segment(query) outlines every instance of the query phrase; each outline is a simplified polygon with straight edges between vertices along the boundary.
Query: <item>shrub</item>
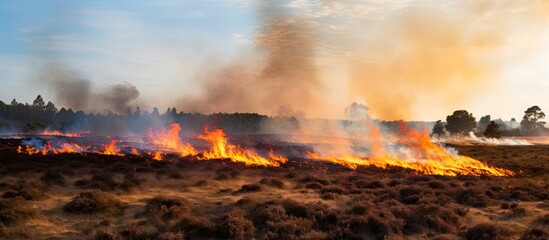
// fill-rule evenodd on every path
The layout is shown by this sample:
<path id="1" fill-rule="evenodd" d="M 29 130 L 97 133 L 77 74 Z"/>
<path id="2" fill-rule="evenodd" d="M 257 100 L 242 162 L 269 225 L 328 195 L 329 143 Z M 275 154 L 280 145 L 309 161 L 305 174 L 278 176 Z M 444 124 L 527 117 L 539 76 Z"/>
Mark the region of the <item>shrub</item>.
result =
<path id="1" fill-rule="evenodd" d="M 117 186 L 120 190 L 121 189 L 125 191 L 130 191 L 134 188 L 140 186 L 142 181 L 144 181 L 144 179 L 137 178 L 137 176 L 136 175 L 132 173 L 127 173 L 129 174 L 124 175 L 124 181 Z"/>
<path id="2" fill-rule="evenodd" d="M 9 199 L 19 197 L 25 200 L 34 201 L 43 200 L 48 198 L 48 197 L 41 188 L 30 186 L 32 187 L 26 187 L 18 191 L 11 191 L 5 192 L 2 196 L 2 198 Z"/>
<path id="3" fill-rule="evenodd" d="M 443 190 L 446 189 L 446 185 L 443 182 L 439 181 L 430 181 L 428 184 L 428 185 L 430 188 Z"/>
<path id="4" fill-rule="evenodd" d="M 516 208 L 511 208 L 509 214 L 508 212 L 507 216 L 512 218 L 517 217 L 522 217 L 526 216 L 527 212 L 527 210 L 525 208 L 521 207 L 514 207 Z"/>
<path id="5" fill-rule="evenodd" d="M 545 214 L 545 215 L 539 217 L 533 222 L 536 224 L 538 224 L 542 226 L 549 227 L 549 214 Z"/>
<path id="6" fill-rule="evenodd" d="M 75 197 L 63 207 L 64 211 L 69 213 L 84 214 L 95 214 L 102 213 L 114 215 L 121 214 L 123 213 L 125 207 L 121 201 L 103 192 L 99 191 L 92 191 L 90 192 L 82 192 L 77 196 Z"/>
<path id="7" fill-rule="evenodd" d="M 465 238 L 468 240 L 502 240 L 507 239 L 508 235 L 508 231 L 503 228 L 491 223 L 480 223 L 470 228 L 466 231 Z"/>
<path id="8" fill-rule="evenodd" d="M 234 179 L 241 174 L 233 167 L 225 166 L 226 167 L 222 167 L 216 170 L 217 175 L 215 179 L 218 180 L 223 180 Z"/>
<path id="9" fill-rule="evenodd" d="M 25 201 L 21 198 L 17 197 L 18 198 L 6 199 L 0 199 L 0 228 L 3 226 L 11 226 L 17 224 L 22 223 L 26 220 L 38 214 L 38 212 L 34 209 L 32 207 L 29 203 Z"/>
<path id="10" fill-rule="evenodd" d="M 416 204 L 420 199 L 419 194 L 422 192 L 421 189 L 413 187 L 406 187 L 401 189 L 400 189 L 399 193 L 401 202 L 407 204 Z"/>
<path id="11" fill-rule="evenodd" d="M 314 177 L 308 176 L 310 177 L 306 177 L 299 180 L 302 183 L 317 183 L 324 186 L 329 185 L 329 181 L 322 179 L 321 179 Z"/>
<path id="12" fill-rule="evenodd" d="M 158 234 L 156 238 L 156 239 L 161 240 L 184 240 L 185 238 L 185 234 L 182 232 L 163 232 L 159 234 Z"/>
<path id="13" fill-rule="evenodd" d="M 124 227 L 120 232 L 120 234 L 124 239 L 135 240 L 146 240 L 150 239 L 147 232 L 140 226 L 135 224 L 132 224 L 132 225 Z"/>
<path id="14" fill-rule="evenodd" d="M 162 229 L 166 229 L 170 228 L 179 223 L 183 218 L 190 217 L 191 209 L 188 207 L 189 203 L 185 200 L 179 198 L 160 196 L 156 196 L 148 200 L 145 207 L 145 211 L 148 215 L 149 220 L 157 227 Z"/>
<path id="15" fill-rule="evenodd" d="M 306 188 L 311 189 L 320 189 L 322 188 L 322 184 L 321 186 L 320 184 L 315 182 L 316 183 L 310 183 L 305 186 Z"/>
<path id="16" fill-rule="evenodd" d="M 334 193 L 339 195 L 346 194 L 347 192 L 346 190 L 338 186 L 326 186 L 328 187 L 323 187 L 320 191 L 320 193 Z"/>
<path id="17" fill-rule="evenodd" d="M 283 187 L 284 189 L 284 182 L 280 181 L 282 180 L 271 178 L 262 178 L 259 183 L 262 184 L 278 188 L 282 189 Z"/>
<path id="18" fill-rule="evenodd" d="M 271 201 L 273 202 L 267 202 L 259 205 L 254 208 L 251 212 L 253 222 L 257 225 L 264 225 L 268 221 L 273 222 L 277 222 L 281 221 L 286 217 L 286 213 L 284 209 L 279 202 Z"/>
<path id="19" fill-rule="evenodd" d="M 306 218 L 309 214 L 307 207 L 305 205 L 292 200 L 284 200 L 282 204 L 284 208 L 287 215 L 303 218 Z"/>
<path id="20" fill-rule="evenodd" d="M 351 211 L 353 214 L 362 215 L 366 214 L 368 210 L 368 207 L 364 205 L 356 205 L 351 208 Z"/>
<path id="21" fill-rule="evenodd" d="M 384 185 L 381 181 L 377 181 L 378 180 L 374 181 L 370 181 L 366 182 L 360 181 L 362 182 L 355 183 L 358 188 L 375 189 L 380 189 L 385 187 L 385 183 Z"/>
<path id="22" fill-rule="evenodd" d="M 99 189 L 105 191 L 111 191 L 115 189 L 118 185 L 118 183 L 114 180 L 110 174 L 104 173 L 100 173 L 98 174 L 94 174 L 91 179 L 85 179 L 79 180 L 75 182 L 75 186 L 76 186 L 83 189 Z"/>
<path id="23" fill-rule="evenodd" d="M 384 239 L 390 234 L 399 232 L 401 227 L 399 223 L 395 222 L 391 222 L 389 219 L 376 216 L 354 216 L 344 222 L 348 227 L 350 232 L 349 235 L 351 235 L 344 238 L 353 239 L 362 239 L 361 235 L 362 236 L 372 236 L 371 239 Z"/>
<path id="24" fill-rule="evenodd" d="M 182 179 L 183 177 L 180 173 L 176 172 L 173 172 L 169 174 L 168 178 L 173 179 Z"/>
<path id="25" fill-rule="evenodd" d="M 405 217 L 404 233 L 408 234 L 425 233 L 456 233 L 460 225 L 459 216 L 450 210 L 441 208 L 437 206 L 431 205 L 422 205 L 410 208 L 409 211 Z"/>
<path id="26" fill-rule="evenodd" d="M 454 194 L 454 198 L 457 202 L 461 204 L 479 208 L 488 206 L 489 202 L 490 204 L 490 199 L 485 195 L 484 194 L 473 189 L 469 188 L 470 189 L 465 189 L 457 190 Z"/>
<path id="27" fill-rule="evenodd" d="M 122 239 L 119 235 L 109 232 L 101 231 L 97 233 L 96 233 L 93 239 L 96 240 L 120 240 Z"/>
<path id="28" fill-rule="evenodd" d="M 266 227 L 267 232 L 263 238 L 266 239 L 300 239 L 302 235 L 306 234 L 312 230 L 313 226 L 313 222 L 307 219 L 295 217 L 288 217 L 283 220 L 276 222 L 267 222 Z"/>
<path id="29" fill-rule="evenodd" d="M 242 240 L 249 239 L 253 239 L 255 229 L 252 222 L 244 217 L 242 210 L 236 209 L 231 212 L 227 214 L 221 216 L 218 222 L 218 229 L 219 237 L 223 239 Z"/>
<path id="30" fill-rule="evenodd" d="M 257 184 L 244 184 L 246 185 L 242 185 L 240 190 L 238 192 L 242 193 L 257 192 L 261 191 L 261 186 Z"/>
<path id="31" fill-rule="evenodd" d="M 539 228 L 534 228 L 532 229 L 531 229 L 522 234 L 520 240 L 544 240 L 549 239 L 549 234 L 546 230 Z"/>
<path id="32" fill-rule="evenodd" d="M 39 179 L 46 184 L 50 185 L 54 185 L 65 186 L 66 184 L 65 178 L 60 174 L 56 172 L 47 172 Z"/>

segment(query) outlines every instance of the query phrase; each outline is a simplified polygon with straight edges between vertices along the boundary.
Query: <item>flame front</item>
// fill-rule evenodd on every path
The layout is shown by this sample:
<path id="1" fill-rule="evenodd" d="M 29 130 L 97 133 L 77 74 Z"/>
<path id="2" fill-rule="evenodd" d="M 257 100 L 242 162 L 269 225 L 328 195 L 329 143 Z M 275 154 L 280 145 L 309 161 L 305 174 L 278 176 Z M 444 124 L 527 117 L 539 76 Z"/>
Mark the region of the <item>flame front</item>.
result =
<path id="1" fill-rule="evenodd" d="M 73 153 L 82 153 L 88 151 L 89 147 L 79 145 L 75 143 L 58 143 L 59 147 L 56 147 L 51 144 L 51 142 L 47 142 L 40 148 L 33 146 L 25 145 L 23 150 L 23 146 L 19 146 L 17 150 L 18 153 L 24 153 L 29 155 L 40 154 L 45 155 L 50 154 Z"/>
<path id="2" fill-rule="evenodd" d="M 479 176 L 483 175 L 498 176 L 511 176 L 515 174 L 511 171 L 492 166 L 472 158 L 455 154 L 442 146 L 433 142 L 427 133 L 423 133 L 409 128 L 407 124 L 401 123 L 398 136 L 384 136 L 380 130 L 373 122 L 366 121 L 365 125 L 369 130 L 368 134 L 359 133 L 365 138 L 347 138 L 325 137 L 322 144 L 310 144 L 314 151 L 305 151 L 310 159 L 337 164 L 353 169 L 363 166 L 371 166 L 384 169 L 391 168 L 397 168 L 408 169 L 421 174 L 454 176 L 461 175 L 468 175 Z M 197 135 L 198 139 L 204 140 L 211 144 L 211 148 L 199 152 L 190 143 L 184 143 L 179 135 L 181 128 L 179 124 L 175 123 L 166 128 L 162 128 L 159 132 L 148 131 L 149 146 L 144 149 L 138 150 L 135 146 L 131 146 L 131 151 L 127 153 L 138 156 L 148 156 L 155 160 L 163 160 L 166 154 L 176 153 L 180 156 L 195 156 L 200 160 L 225 159 L 251 166 L 277 167 L 289 161 L 286 157 L 275 154 L 269 145 L 268 157 L 262 156 L 253 151 L 229 143 L 223 129 L 210 130 L 206 126 L 203 134 Z M 89 146 L 83 146 L 73 143 L 58 141 L 54 144 L 50 141 L 44 143 L 20 146 L 16 149 L 18 153 L 31 155 L 36 154 L 85 153 L 92 152 L 98 154 L 124 156 L 115 139 L 108 144 L 102 144 L 103 150 L 91 150 Z M 368 145 L 367 151 L 358 152 L 354 146 L 357 142 Z M 58 134 L 54 132 L 50 134 Z"/>
<path id="3" fill-rule="evenodd" d="M 42 134 L 40 135 L 52 136 L 56 136 L 73 137 L 80 137 L 84 134 L 89 133 L 87 132 L 71 132 L 63 133 L 59 131 L 55 130 L 53 131 L 45 130 L 39 134 Z"/>
<path id="4" fill-rule="evenodd" d="M 274 155 L 274 152 L 271 159 L 265 158 L 251 151 L 243 149 L 240 146 L 229 144 L 226 137 L 224 132 L 220 129 L 214 129 L 213 131 L 209 131 L 207 127 L 203 130 L 205 131 L 205 135 L 199 135 L 198 138 L 208 141 L 212 144 L 212 148 L 208 151 L 203 152 L 201 158 L 202 160 L 215 159 L 231 159 L 231 161 L 243 163 L 246 165 L 267 166 L 273 167 L 277 167 L 286 162 L 287 160 L 286 158 Z"/>
<path id="5" fill-rule="evenodd" d="M 105 155 L 109 155 L 124 156 L 124 154 L 120 152 L 122 151 L 116 145 L 117 141 L 113 139 L 114 140 L 111 140 L 109 144 L 103 144 L 102 146 L 104 147 L 104 151 L 93 151 L 93 153 L 96 153 Z"/>
<path id="6" fill-rule="evenodd" d="M 313 152 L 308 151 L 307 154 L 311 159 L 334 163 L 353 169 L 355 169 L 360 166 L 372 166 L 384 169 L 394 167 L 409 169 L 421 174 L 454 176 L 461 175 L 469 175 L 478 176 L 482 175 L 499 176 L 511 176 L 515 174 L 511 171 L 491 166 L 485 163 L 469 157 L 456 155 L 449 152 L 443 147 L 432 142 L 428 135 L 411 129 L 406 125 L 402 124 L 400 129 L 402 134 L 398 140 L 405 145 L 410 152 L 407 156 L 403 158 L 394 153 L 389 153 L 382 148 L 379 141 L 381 136 L 377 134 L 378 130 L 374 127 L 371 134 L 377 137 L 372 145 L 370 157 L 366 158 L 348 154 L 342 155 L 335 154 L 327 156 L 320 156 Z"/>
<path id="7" fill-rule="evenodd" d="M 162 128 L 162 130 L 158 132 L 154 132 L 149 128 L 148 135 L 153 145 L 160 150 L 175 152 L 182 156 L 196 155 L 198 152 L 189 144 L 184 144 L 181 139 L 179 135 L 181 128 L 179 124 L 175 123 L 170 125 L 170 129 Z M 156 156 L 161 156 L 160 154 Z"/>

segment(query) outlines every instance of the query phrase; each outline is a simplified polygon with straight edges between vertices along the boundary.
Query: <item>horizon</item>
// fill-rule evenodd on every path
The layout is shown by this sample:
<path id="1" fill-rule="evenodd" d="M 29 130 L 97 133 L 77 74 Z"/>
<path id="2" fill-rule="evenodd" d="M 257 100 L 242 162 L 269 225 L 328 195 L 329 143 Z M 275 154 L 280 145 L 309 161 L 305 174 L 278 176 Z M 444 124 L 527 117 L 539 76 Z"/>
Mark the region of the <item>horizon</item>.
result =
<path id="1" fill-rule="evenodd" d="M 314 117 L 300 116 L 299 115 L 293 116 L 282 116 L 263 114 L 255 112 L 214 112 L 210 113 L 194 112 L 189 112 L 181 110 L 177 110 L 178 114 L 184 113 L 193 114 L 200 114 L 208 116 L 219 114 L 257 114 L 268 117 L 273 118 L 280 117 L 284 117 L 288 118 L 292 117 L 311 120 L 316 120 L 314 119 L 323 120 L 346 121 L 353 121 L 353 119 L 349 119 L 349 117 L 333 118 Z M 59 112 L 63 108 L 66 110 L 71 110 L 75 112 L 81 111 L 86 114 L 90 114 L 106 116 L 109 112 L 115 115 L 123 116 L 127 115 L 127 112 L 121 113 L 114 112 L 110 111 L 104 112 L 94 112 L 82 110 L 75 109 L 69 108 L 71 107 L 60 106 L 47 99 L 43 99 L 45 103 L 52 102 L 55 106 Z M 443 116 L 439 119 L 435 120 L 417 120 L 411 119 L 407 120 L 403 119 L 388 120 L 384 119 L 379 119 L 368 115 L 367 117 L 377 121 L 384 122 L 400 122 L 398 121 L 413 123 L 434 123 L 440 119 L 444 123 L 447 117 Z M 510 122 L 514 118 L 518 123 L 522 117 L 513 117 L 509 119 L 504 119 L 500 117 L 491 115 L 492 114 L 477 115 L 472 112 L 468 112 L 473 114 L 477 122 L 484 116 L 490 116 L 492 120 L 498 119 L 506 122 Z M 162 110 L 158 107 L 154 106 L 145 109 L 138 106 L 142 115 L 146 112 L 151 115 L 155 107 L 161 115 L 165 114 L 174 107 L 170 107 L 166 108 L 166 111 Z M 0 98 L 0 101 L 7 105 L 10 105 L 11 101 L 16 100 L 19 104 L 32 105 L 32 101 L 28 102 L 22 102 L 16 99 L 13 99 L 9 101 L 5 101 Z M 449 112 L 446 116 L 452 115 L 453 112 L 467 109 L 456 109 L 456 110 Z M 130 108 L 132 114 L 136 112 L 138 108 Z M 38 95 L 35 99 L 39 96 L 42 95 Z"/>

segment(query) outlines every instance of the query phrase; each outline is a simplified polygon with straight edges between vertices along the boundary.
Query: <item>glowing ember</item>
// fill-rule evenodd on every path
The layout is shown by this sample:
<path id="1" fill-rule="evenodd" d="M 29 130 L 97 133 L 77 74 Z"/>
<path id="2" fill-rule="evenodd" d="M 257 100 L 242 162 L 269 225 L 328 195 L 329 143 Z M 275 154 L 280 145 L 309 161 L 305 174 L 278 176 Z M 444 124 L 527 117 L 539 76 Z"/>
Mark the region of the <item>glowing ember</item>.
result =
<path id="1" fill-rule="evenodd" d="M 181 139 L 179 135 L 181 128 L 178 123 L 171 124 L 169 129 L 162 128 L 162 130 L 158 132 L 153 132 L 150 128 L 148 134 L 150 138 L 153 145 L 159 150 L 172 152 L 176 152 L 181 156 L 196 155 L 198 152 L 189 144 L 184 144 Z"/>
<path id="2" fill-rule="evenodd" d="M 307 152 L 308 156 L 312 159 L 329 162 L 345 166 L 352 169 L 355 169 L 360 166 L 372 166 L 385 169 L 392 167 L 397 167 L 406 169 L 410 169 L 422 174 L 455 176 L 460 175 L 469 175 L 478 176 L 482 175 L 499 176 L 512 176 L 514 172 L 500 168 L 490 166 L 487 164 L 469 157 L 456 155 L 449 152 L 443 147 L 432 142 L 428 135 L 410 129 L 405 125 L 401 125 L 402 135 L 399 140 L 405 145 L 410 152 L 407 156 L 401 157 L 394 153 L 388 153 L 377 144 L 373 144 L 372 155 L 368 158 L 364 158 L 352 155 L 339 155 L 321 156 L 312 152 Z M 374 135 L 377 135 L 376 130 L 374 130 Z"/>
<path id="3" fill-rule="evenodd" d="M 243 149 L 239 146 L 233 145 L 228 143 L 227 139 L 224 132 L 220 129 L 216 129 L 210 132 L 206 126 L 204 135 L 199 135 L 198 138 L 208 141 L 212 144 L 212 148 L 208 151 L 202 153 L 201 159 L 205 160 L 210 159 L 231 159 L 231 161 L 243 163 L 246 165 L 267 166 L 275 167 L 279 166 L 287 161 L 287 158 L 275 157 L 278 159 L 270 159 L 262 157 L 251 151 Z"/>

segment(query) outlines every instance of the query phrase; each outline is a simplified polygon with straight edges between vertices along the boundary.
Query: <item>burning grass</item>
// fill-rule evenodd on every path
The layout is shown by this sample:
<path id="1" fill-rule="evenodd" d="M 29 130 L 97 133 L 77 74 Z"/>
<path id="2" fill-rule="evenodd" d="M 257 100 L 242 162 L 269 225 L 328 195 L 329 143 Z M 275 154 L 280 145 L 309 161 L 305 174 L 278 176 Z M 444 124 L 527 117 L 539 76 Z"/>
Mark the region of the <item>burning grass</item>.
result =
<path id="1" fill-rule="evenodd" d="M 471 157 L 483 160 L 499 168 L 510 169 L 518 174 L 508 177 L 423 175 L 406 169 L 382 169 L 371 166 L 358 166 L 355 170 L 327 162 L 290 158 L 279 167 L 249 166 L 243 163 L 224 160 L 200 161 L 200 155 L 183 157 L 176 154 L 159 161 L 146 156 L 123 156 L 92 154 L 23 155 L 15 153 L 18 140 L 0 140 L 0 193 L 7 196 L 1 199 L 8 210 L 0 211 L 13 224 L 0 226 L 0 238 L 13 239 L 38 239 L 54 237 L 60 239 L 314 239 L 476 239 L 480 236 L 511 239 L 541 239 L 547 233 L 549 208 L 549 190 L 547 186 L 549 159 L 546 155 L 547 146 L 519 146 L 501 147 L 479 146 L 452 146 Z M 24 192 L 33 197 L 37 192 L 47 197 L 25 198 Z M 501 154 L 509 155 L 507 159 L 501 158 Z M 122 152 L 125 146 L 119 145 Z"/>
<path id="2" fill-rule="evenodd" d="M 411 170 L 420 174 L 457 176 L 461 175 L 486 176 L 512 176 L 515 172 L 505 169 L 491 166 L 484 162 L 465 156 L 461 156 L 432 141 L 428 135 L 409 128 L 405 123 L 401 123 L 400 130 L 401 136 L 396 140 L 390 140 L 399 144 L 390 148 L 396 148 L 389 151 L 384 145 L 384 140 L 379 129 L 371 123 L 370 130 L 371 142 L 369 142 L 369 156 L 361 156 L 355 151 L 346 147 L 338 146 L 334 149 L 322 149 L 322 155 L 305 148 L 305 155 L 312 160 L 337 164 L 355 170 L 359 167 L 366 167 L 371 166 L 384 169 L 395 168 Z M 24 142 L 31 143 L 17 148 L 17 153 L 32 155 L 37 154 L 88 153 L 119 156 L 131 155 L 141 157 L 143 151 L 151 158 L 155 160 L 163 160 L 168 154 L 176 154 L 180 157 L 193 157 L 199 160 L 216 160 L 221 159 L 239 163 L 249 166 L 280 167 L 288 161 L 287 157 L 275 154 L 271 145 L 265 157 L 249 149 L 229 143 L 228 139 L 223 130 L 215 127 L 212 131 L 207 127 L 203 128 L 205 133 L 197 135 L 195 139 L 204 141 L 210 145 L 209 149 L 199 151 L 189 143 L 184 143 L 180 135 L 181 127 L 175 122 L 168 128 L 163 128 L 156 132 L 150 129 L 146 138 L 127 146 L 127 141 L 125 148 L 130 149 L 124 152 L 119 145 L 117 140 L 111 139 L 108 144 L 100 144 L 100 150 L 92 150 L 93 147 L 71 142 L 66 142 L 59 140 L 54 141 L 50 140 L 42 144 L 39 140 L 32 139 Z M 141 147 L 141 151 L 136 148 Z"/>

